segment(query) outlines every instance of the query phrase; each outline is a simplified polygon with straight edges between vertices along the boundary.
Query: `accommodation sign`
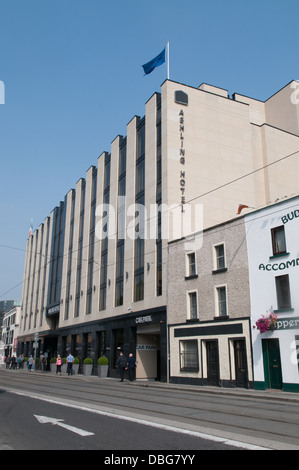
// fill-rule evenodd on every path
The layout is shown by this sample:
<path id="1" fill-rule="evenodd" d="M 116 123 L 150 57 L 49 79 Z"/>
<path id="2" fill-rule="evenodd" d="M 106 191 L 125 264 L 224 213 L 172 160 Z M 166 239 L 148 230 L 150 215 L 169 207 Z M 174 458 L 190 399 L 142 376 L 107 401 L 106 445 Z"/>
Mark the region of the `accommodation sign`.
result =
<path id="1" fill-rule="evenodd" d="M 259 270 L 266 271 L 281 271 L 287 269 L 291 267 L 295 267 L 299 266 L 299 258 L 297 258 L 290 261 L 283 262 L 271 264 L 270 263 L 265 265 L 266 264 L 260 264 L 259 266 Z"/>

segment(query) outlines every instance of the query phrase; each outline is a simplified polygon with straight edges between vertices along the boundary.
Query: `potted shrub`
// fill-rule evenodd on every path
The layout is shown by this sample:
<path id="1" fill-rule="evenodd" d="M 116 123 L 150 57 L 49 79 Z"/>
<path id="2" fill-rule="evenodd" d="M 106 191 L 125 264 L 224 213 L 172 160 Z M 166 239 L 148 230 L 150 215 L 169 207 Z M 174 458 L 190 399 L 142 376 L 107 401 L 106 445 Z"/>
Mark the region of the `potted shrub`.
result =
<path id="1" fill-rule="evenodd" d="M 87 376 L 90 376 L 92 373 L 93 363 L 93 359 L 89 358 L 85 358 L 83 362 L 83 374 Z"/>
<path id="2" fill-rule="evenodd" d="M 50 371 L 55 373 L 56 371 L 56 357 L 54 357 L 50 359 Z"/>
<path id="3" fill-rule="evenodd" d="M 64 358 L 66 357 L 62 358 L 62 363 L 61 370 L 62 374 L 64 374 L 68 371 L 67 370 L 66 358 Z"/>
<path id="4" fill-rule="evenodd" d="M 103 378 L 107 377 L 108 372 L 109 362 L 108 358 L 105 356 L 101 356 L 98 360 L 97 362 L 98 366 L 98 377 Z"/>
<path id="5" fill-rule="evenodd" d="M 78 357 L 75 357 L 74 359 L 73 368 L 72 366 L 73 374 L 78 374 L 79 370 L 79 366 L 80 362 Z"/>

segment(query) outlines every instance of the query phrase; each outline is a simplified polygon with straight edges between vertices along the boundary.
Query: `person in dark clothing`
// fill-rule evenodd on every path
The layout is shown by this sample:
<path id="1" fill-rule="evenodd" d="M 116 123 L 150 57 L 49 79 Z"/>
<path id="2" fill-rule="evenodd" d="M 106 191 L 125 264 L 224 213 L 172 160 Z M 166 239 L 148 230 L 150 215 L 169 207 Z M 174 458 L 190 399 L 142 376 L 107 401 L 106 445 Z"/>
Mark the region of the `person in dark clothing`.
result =
<path id="1" fill-rule="evenodd" d="M 118 360 L 117 358 L 116 366 L 119 367 L 120 371 L 120 376 L 121 380 L 119 381 L 123 382 L 124 378 L 124 374 L 126 369 L 127 369 L 127 359 L 123 354 L 121 351 Z"/>
<path id="2" fill-rule="evenodd" d="M 134 372 L 135 368 L 137 365 L 136 360 L 131 352 L 129 355 L 128 362 L 128 366 L 129 376 L 129 380 L 132 381 L 134 380 Z"/>

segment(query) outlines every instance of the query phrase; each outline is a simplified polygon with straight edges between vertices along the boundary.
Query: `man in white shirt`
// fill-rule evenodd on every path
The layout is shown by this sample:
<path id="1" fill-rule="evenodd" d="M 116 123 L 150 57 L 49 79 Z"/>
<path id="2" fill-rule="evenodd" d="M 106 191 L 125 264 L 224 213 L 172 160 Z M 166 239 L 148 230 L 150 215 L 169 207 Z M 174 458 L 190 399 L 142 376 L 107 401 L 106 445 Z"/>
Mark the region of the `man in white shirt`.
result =
<path id="1" fill-rule="evenodd" d="M 74 358 L 71 354 L 70 352 L 69 355 L 67 357 L 67 373 L 68 375 L 72 375 L 72 366 L 74 362 Z"/>

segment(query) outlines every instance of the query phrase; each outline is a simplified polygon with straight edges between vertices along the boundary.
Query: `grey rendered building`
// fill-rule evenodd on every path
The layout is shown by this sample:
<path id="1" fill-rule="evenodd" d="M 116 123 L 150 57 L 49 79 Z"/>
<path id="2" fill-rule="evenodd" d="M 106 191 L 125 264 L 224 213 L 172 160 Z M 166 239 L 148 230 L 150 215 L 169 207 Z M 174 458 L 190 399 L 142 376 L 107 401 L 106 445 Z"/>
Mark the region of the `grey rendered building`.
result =
<path id="1" fill-rule="evenodd" d="M 250 322 L 250 298 L 246 240 L 243 216 L 217 225 L 194 235 L 169 243 L 169 257 L 168 274 L 169 278 L 168 297 L 168 311 L 170 362 L 170 381 L 174 383 L 236 387 L 253 387 Z"/>

